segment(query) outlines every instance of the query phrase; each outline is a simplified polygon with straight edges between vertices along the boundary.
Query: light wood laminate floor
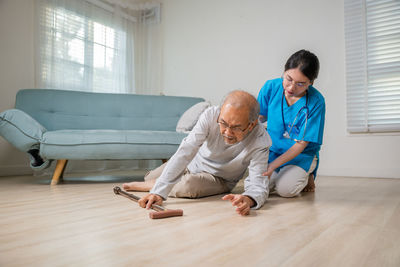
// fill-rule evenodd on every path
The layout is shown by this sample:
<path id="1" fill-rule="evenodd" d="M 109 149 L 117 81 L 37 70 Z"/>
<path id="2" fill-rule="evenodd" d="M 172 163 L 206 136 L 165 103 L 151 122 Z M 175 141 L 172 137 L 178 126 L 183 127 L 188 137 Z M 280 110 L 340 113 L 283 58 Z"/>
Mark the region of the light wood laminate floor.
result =
<path id="1" fill-rule="evenodd" d="M 400 266 L 400 179 L 385 179 L 330 177 L 319 176 L 317 182 L 317 191 L 290 200 L 271 195 L 267 204 L 260 210 L 252 211 L 250 216 L 242 217 L 236 214 L 230 203 L 220 200 L 221 195 L 196 200 L 171 198 L 164 204 L 169 208 L 182 208 L 185 216 L 158 220 L 150 220 L 147 211 L 128 199 L 114 195 L 112 189 L 124 180 L 114 178 L 107 182 L 94 180 L 82 182 L 71 178 L 64 184 L 50 187 L 44 177 L 0 177 L 0 266 L 297 266 Z M 234 189 L 239 193 L 242 185 Z"/>

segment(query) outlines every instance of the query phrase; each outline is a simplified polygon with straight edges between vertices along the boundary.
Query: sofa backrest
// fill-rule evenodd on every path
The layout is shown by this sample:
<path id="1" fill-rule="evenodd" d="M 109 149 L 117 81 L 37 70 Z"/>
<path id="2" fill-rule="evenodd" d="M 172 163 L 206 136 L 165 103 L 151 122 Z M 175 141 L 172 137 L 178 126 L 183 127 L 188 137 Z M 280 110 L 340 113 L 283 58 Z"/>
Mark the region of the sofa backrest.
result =
<path id="1" fill-rule="evenodd" d="M 18 92 L 16 98 L 16 108 L 24 111 L 34 118 L 48 130 L 75 129 L 105 129 L 128 130 L 147 130 L 174 131 L 177 123 L 181 115 L 189 108 L 195 104 L 205 100 L 201 98 L 189 97 L 163 96 L 128 94 L 95 93 L 75 91 L 48 89 L 23 89 Z"/>

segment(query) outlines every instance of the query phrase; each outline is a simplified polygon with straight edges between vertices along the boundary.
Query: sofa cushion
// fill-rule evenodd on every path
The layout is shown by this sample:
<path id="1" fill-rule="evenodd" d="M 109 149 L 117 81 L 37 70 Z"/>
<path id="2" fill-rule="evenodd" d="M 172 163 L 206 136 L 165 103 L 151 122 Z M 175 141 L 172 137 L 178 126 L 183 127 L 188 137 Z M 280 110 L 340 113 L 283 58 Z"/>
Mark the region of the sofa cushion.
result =
<path id="1" fill-rule="evenodd" d="M 177 132 L 187 133 L 191 131 L 197 122 L 199 117 L 204 111 L 206 109 L 212 105 L 208 102 L 201 102 L 194 105 L 184 112 L 180 118 L 177 124 L 176 129 Z"/>
<path id="2" fill-rule="evenodd" d="M 18 149 L 24 152 L 26 152 L 33 148 L 38 147 L 43 134 L 46 130 L 45 128 L 29 115 L 21 110 L 15 109 L 10 109 L 0 113 L 0 135 L 4 137 L 6 140 L 12 144 Z"/>
<path id="3" fill-rule="evenodd" d="M 155 159 L 166 159 L 172 156 L 186 134 L 169 131 L 122 130 L 59 130 L 57 131 L 48 131 L 43 136 L 40 148 L 40 153 L 43 157 L 55 159 Z"/>

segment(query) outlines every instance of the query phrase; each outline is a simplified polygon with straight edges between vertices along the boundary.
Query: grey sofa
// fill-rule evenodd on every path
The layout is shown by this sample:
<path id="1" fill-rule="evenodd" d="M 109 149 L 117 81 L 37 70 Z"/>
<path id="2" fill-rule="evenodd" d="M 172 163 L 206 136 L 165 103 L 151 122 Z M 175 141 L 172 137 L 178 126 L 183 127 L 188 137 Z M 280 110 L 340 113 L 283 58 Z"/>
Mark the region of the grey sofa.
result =
<path id="1" fill-rule="evenodd" d="M 20 150 L 31 154 L 31 168 L 46 168 L 53 159 L 57 161 L 51 184 L 56 184 L 60 182 L 68 160 L 147 159 L 161 159 L 165 161 L 173 155 L 186 134 L 175 131 L 177 122 L 185 111 L 194 105 L 204 101 L 204 99 L 192 97 L 158 96 L 126 94 L 93 93 L 63 90 L 41 89 L 24 89 L 17 92 L 15 108 L 0 113 L 0 135 Z"/>

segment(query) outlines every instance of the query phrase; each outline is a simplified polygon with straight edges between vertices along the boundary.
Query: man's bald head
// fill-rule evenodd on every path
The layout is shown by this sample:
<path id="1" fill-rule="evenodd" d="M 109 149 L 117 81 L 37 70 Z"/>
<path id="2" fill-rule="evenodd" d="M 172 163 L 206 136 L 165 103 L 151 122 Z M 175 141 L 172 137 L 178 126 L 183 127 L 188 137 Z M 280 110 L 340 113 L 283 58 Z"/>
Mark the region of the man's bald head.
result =
<path id="1" fill-rule="evenodd" d="M 258 118 L 259 113 L 260 109 L 259 105 L 255 97 L 249 93 L 244 91 L 238 90 L 236 90 L 231 92 L 225 97 L 221 106 L 222 108 L 225 106 L 230 105 L 238 109 L 244 108 L 248 110 L 249 116 L 249 122 L 253 122 L 257 120 Z"/>

